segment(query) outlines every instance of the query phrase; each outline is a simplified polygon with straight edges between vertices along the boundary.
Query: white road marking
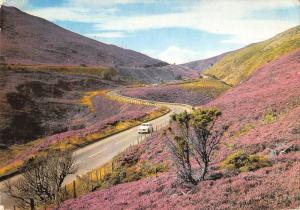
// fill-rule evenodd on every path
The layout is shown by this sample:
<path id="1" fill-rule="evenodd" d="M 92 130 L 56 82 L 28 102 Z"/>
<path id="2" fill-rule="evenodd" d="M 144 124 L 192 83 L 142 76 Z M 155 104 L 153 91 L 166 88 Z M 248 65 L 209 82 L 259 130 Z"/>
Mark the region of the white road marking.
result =
<path id="1" fill-rule="evenodd" d="M 107 149 L 105 148 L 101 150 L 100 151 L 89 156 L 89 158 L 91 158 L 101 153 Z"/>

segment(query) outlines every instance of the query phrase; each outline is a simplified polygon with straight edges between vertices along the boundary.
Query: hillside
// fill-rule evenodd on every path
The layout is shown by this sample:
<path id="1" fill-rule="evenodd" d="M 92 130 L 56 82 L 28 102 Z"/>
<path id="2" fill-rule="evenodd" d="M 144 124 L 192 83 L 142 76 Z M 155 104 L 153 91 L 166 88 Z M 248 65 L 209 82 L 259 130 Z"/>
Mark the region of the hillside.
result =
<path id="1" fill-rule="evenodd" d="M 220 61 L 223 57 L 227 55 L 229 53 L 223 53 L 223 54 L 206 59 L 194 61 L 187 63 L 179 65 L 180 66 L 193 70 L 195 70 L 199 72 L 201 72 L 213 66 L 216 62 Z"/>
<path id="2" fill-rule="evenodd" d="M 3 6 L 0 12 L 2 33 L 1 31 L 1 60 L 7 63 L 38 64 L 73 65 L 82 65 L 80 64 L 95 66 L 115 66 L 119 65 L 132 66 L 152 66 L 166 65 L 166 63 L 160 61 L 139 53 L 112 45 L 108 45 L 82 36 L 78 34 L 68 31 L 48 21 L 25 13 L 13 7 L 9 7 Z"/>
<path id="3" fill-rule="evenodd" d="M 137 52 L 112 45 L 105 44 L 88 38 L 64 29 L 48 21 L 38 17 L 33 16 L 23 12 L 16 8 L 3 6 L 0 10 L 0 26 L 2 30 L 0 34 L 0 63 L 12 64 L 54 66 L 110 67 L 116 70 L 120 79 L 127 81 L 133 81 L 152 82 L 156 83 L 160 81 L 173 80 L 179 75 L 185 77 L 189 77 L 188 70 L 181 72 L 173 69 L 160 67 L 168 65 L 167 63 L 147 56 Z"/>
<path id="4" fill-rule="evenodd" d="M 165 102 L 176 103 L 181 103 L 188 104 L 193 106 L 206 104 L 230 88 L 230 86 L 218 80 L 210 78 L 206 78 L 202 79 L 199 79 L 192 82 L 183 83 L 175 84 L 166 84 L 154 86 L 140 87 L 130 88 L 126 88 L 122 90 L 122 94 L 131 97 L 149 100 Z"/>
<path id="5" fill-rule="evenodd" d="M 260 67 L 279 58 L 279 57 L 292 51 L 300 47 L 300 26 L 297 26 L 286 31 L 268 40 L 259 43 L 253 44 L 239 50 L 237 50 L 228 54 L 210 68 L 203 73 L 208 75 L 212 75 L 226 82 L 226 83 L 234 85 L 239 83 L 248 79 L 250 75 Z"/>
<path id="6" fill-rule="evenodd" d="M 171 166 L 168 172 L 158 174 L 135 182 L 125 183 L 87 194 L 76 199 L 67 201 L 59 209 L 178 209 L 291 209 L 298 208 L 300 204 L 299 193 L 300 177 L 300 123 L 298 117 L 300 113 L 300 50 L 297 51 L 266 65 L 254 73 L 250 79 L 228 91 L 220 97 L 209 103 L 206 107 L 216 107 L 224 113 L 218 123 L 229 125 L 229 129 L 221 141 L 221 145 L 216 154 L 216 160 L 211 168 L 211 174 L 218 173 L 222 175 L 200 183 L 195 189 L 190 191 L 179 186 Z M 169 153 L 165 145 L 162 135 L 155 135 L 146 140 L 140 147 L 142 155 L 138 156 L 138 164 L 145 162 L 155 164 L 168 162 Z M 259 169 L 246 170 L 240 167 L 223 170 L 224 159 L 235 154 L 240 154 L 241 151 L 269 161 L 269 165 Z"/>

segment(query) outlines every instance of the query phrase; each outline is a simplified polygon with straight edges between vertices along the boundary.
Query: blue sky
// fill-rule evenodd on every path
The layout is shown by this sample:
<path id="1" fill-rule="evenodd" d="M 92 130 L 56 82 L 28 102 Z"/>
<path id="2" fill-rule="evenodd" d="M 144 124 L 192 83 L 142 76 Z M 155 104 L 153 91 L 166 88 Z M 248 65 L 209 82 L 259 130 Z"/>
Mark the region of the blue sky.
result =
<path id="1" fill-rule="evenodd" d="M 300 4 L 298 0 L 7 0 L 7 4 L 14 5 L 31 14 L 42 17 L 70 30 L 103 42 L 116 45 L 141 52 L 153 57 L 172 63 L 182 63 L 214 56 L 224 52 L 240 48 L 251 43 L 261 41 L 271 37 L 287 29 L 299 24 L 299 14 Z"/>

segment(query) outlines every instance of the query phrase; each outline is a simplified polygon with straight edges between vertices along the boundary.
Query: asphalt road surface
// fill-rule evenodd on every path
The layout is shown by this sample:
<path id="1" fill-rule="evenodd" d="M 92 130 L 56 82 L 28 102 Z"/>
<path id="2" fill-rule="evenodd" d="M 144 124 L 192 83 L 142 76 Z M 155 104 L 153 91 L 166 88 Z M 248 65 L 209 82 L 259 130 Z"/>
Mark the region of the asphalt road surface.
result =
<path id="1" fill-rule="evenodd" d="M 141 140 L 144 136 L 138 133 L 138 126 L 125 131 L 124 131 L 101 140 L 101 141 L 91 144 L 83 148 L 77 150 L 73 153 L 76 166 L 78 169 L 77 174 L 68 176 L 65 181 L 65 184 L 72 182 L 76 177 L 84 174 L 94 169 L 98 168 L 111 160 L 117 155 L 123 151 L 128 147 L 133 144 L 137 144 L 138 138 Z M 169 121 L 170 115 L 173 113 L 179 113 L 185 110 L 189 111 L 193 108 L 191 106 L 185 105 L 166 103 L 161 103 L 146 101 L 138 99 L 133 99 L 126 97 L 123 99 L 135 101 L 136 100 L 140 102 L 145 102 L 159 106 L 166 106 L 172 111 L 167 114 L 149 122 L 153 124 L 154 128 L 161 128 L 167 125 Z M 13 203 L 7 197 L 3 192 L 3 186 L 0 186 L 0 200 L 0 210 L 4 205 L 5 210 L 9 209 L 13 209 Z M 119 95 L 118 96 L 118 91 L 114 91 L 109 94 L 120 97 L 124 97 Z M 13 177 L 12 179 L 17 179 L 17 177 Z"/>

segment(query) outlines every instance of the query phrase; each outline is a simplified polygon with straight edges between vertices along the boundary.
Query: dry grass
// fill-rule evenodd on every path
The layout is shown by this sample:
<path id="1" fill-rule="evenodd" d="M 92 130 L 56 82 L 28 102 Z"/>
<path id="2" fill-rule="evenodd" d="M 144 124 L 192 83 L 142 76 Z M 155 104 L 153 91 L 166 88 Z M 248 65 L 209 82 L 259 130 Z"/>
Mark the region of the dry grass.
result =
<path id="1" fill-rule="evenodd" d="M 65 190 L 67 194 L 67 198 L 71 198 L 74 197 L 74 187 L 75 187 L 76 195 L 77 197 L 86 193 L 92 191 L 93 187 L 95 187 L 98 183 L 100 181 L 104 179 L 105 175 L 112 173 L 113 170 L 112 165 L 113 161 L 110 161 L 98 168 L 82 176 L 77 178 L 72 182 L 64 186 Z M 75 182 L 75 186 L 74 185 Z"/>
<path id="2" fill-rule="evenodd" d="M 98 91 L 94 91 L 86 93 L 80 101 L 80 104 L 88 107 L 91 112 L 94 112 L 95 111 L 92 100 L 95 96 L 100 95 L 106 95 L 104 94 L 108 91 L 102 90 Z"/>
<path id="3" fill-rule="evenodd" d="M 0 64 L 0 68 L 7 70 L 24 70 L 29 71 L 48 72 L 52 72 L 64 74 L 85 75 L 90 75 L 97 76 L 101 78 L 109 80 L 114 76 L 117 74 L 115 70 L 111 68 L 105 67 L 94 67 L 74 66 L 58 66 L 38 65 L 27 65 L 7 64 Z"/>
<path id="4" fill-rule="evenodd" d="M 223 82 L 212 78 L 206 78 L 204 79 L 200 79 L 196 81 L 188 83 L 181 84 L 180 86 L 185 89 L 191 90 L 195 92 L 206 92 L 212 94 L 212 96 L 215 96 L 220 94 L 224 92 L 230 88 L 230 86 Z"/>

